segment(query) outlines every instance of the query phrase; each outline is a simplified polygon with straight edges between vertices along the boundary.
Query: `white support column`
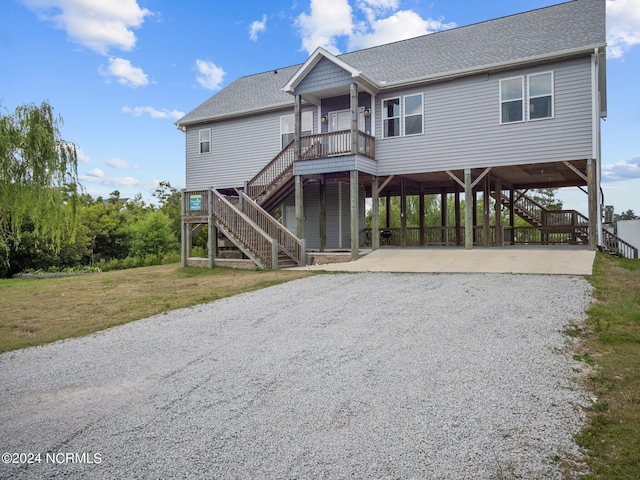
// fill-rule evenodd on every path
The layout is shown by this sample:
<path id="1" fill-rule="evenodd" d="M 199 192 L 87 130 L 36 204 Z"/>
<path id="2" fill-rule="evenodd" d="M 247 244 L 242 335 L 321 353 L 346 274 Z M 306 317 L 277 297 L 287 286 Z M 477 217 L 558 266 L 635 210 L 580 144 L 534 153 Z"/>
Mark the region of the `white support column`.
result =
<path id="1" fill-rule="evenodd" d="M 351 121 L 351 154 L 358 154 L 358 86 L 356 83 L 352 83 L 350 87 L 350 99 Z"/>

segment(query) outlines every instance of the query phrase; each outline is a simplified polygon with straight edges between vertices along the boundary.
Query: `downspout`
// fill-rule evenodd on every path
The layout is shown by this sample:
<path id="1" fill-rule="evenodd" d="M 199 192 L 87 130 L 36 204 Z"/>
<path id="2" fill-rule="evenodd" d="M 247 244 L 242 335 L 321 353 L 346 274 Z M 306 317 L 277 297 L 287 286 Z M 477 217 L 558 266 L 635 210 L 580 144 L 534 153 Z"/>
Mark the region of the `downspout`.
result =
<path id="1" fill-rule="evenodd" d="M 597 212 L 597 245 L 601 246 L 603 243 L 602 205 L 604 200 L 600 194 L 601 190 L 601 132 L 599 76 L 599 48 L 595 48 L 592 57 L 592 83 L 593 105 L 592 119 L 593 124 L 592 129 L 592 157 L 596 162 L 595 174 L 596 174 L 597 190 L 596 194 L 598 199 L 596 208 Z"/>

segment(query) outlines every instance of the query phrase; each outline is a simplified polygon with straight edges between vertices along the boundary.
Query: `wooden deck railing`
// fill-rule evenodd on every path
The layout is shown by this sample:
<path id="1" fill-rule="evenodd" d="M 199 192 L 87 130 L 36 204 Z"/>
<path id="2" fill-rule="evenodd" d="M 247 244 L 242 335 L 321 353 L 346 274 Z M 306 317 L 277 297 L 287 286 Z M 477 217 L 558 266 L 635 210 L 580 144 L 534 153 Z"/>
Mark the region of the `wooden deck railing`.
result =
<path id="1" fill-rule="evenodd" d="M 240 203 L 242 212 L 264 231 L 270 237 L 276 240 L 279 246 L 281 251 L 287 255 L 299 265 L 304 265 L 306 262 L 306 255 L 305 242 L 297 237 L 276 220 L 245 193 L 240 192 Z"/>
<path id="2" fill-rule="evenodd" d="M 292 175 L 293 163 L 295 159 L 294 142 L 292 141 L 267 164 L 262 170 L 246 183 L 245 192 L 254 200 L 268 192 L 270 188 L 277 184 L 288 176 Z"/>
<path id="3" fill-rule="evenodd" d="M 347 155 L 353 153 L 357 153 L 373 159 L 375 158 L 375 138 L 363 132 L 358 131 L 358 152 L 351 152 L 351 130 L 343 130 L 334 132 L 309 135 L 301 138 L 301 160 L 309 160 L 340 155 Z"/>
<path id="4" fill-rule="evenodd" d="M 238 247 L 241 251 L 255 262 L 257 260 L 261 268 L 277 268 L 277 252 L 278 248 L 276 240 L 272 239 L 269 235 L 247 216 L 238 210 L 226 197 L 215 190 L 211 190 L 213 194 L 213 211 L 212 213 L 223 233 L 236 239 L 239 243 Z"/>

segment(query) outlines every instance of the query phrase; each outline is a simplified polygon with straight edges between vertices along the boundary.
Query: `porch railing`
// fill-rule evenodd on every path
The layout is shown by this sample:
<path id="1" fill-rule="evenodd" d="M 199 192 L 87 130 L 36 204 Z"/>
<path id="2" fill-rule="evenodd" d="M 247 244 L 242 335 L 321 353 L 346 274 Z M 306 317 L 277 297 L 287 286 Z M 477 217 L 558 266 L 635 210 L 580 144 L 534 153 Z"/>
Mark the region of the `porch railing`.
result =
<path id="1" fill-rule="evenodd" d="M 245 184 L 245 191 L 252 199 L 256 200 L 265 194 L 285 180 L 293 174 L 293 163 L 295 159 L 294 141 L 292 141 L 259 172 L 250 180 Z"/>
<path id="2" fill-rule="evenodd" d="M 308 135 L 301 138 L 301 160 L 309 160 L 340 155 L 347 155 L 353 153 L 357 153 L 372 159 L 375 159 L 375 139 L 370 135 L 358 130 L 358 152 L 352 152 L 351 139 L 351 130 L 344 130 L 334 132 Z"/>
<path id="3" fill-rule="evenodd" d="M 246 194 L 239 192 L 241 200 L 240 207 L 243 213 L 255 224 L 259 227 L 271 238 L 276 240 L 279 246 L 280 251 L 287 255 L 299 265 L 304 265 L 306 262 L 306 255 L 305 242 L 297 237 L 287 229 Z"/>
<path id="4" fill-rule="evenodd" d="M 602 247 L 606 252 L 616 256 L 621 256 L 627 258 L 638 259 L 638 248 L 635 247 L 607 230 L 603 230 L 603 243 Z"/>
<path id="5" fill-rule="evenodd" d="M 236 246 L 248 257 L 258 264 L 259 268 L 277 268 L 277 260 L 278 246 L 276 240 L 272 239 L 269 235 L 247 216 L 236 208 L 226 197 L 215 190 L 211 190 L 213 194 L 213 210 L 212 214 L 216 220 L 218 226 L 226 236 L 237 241 Z"/>

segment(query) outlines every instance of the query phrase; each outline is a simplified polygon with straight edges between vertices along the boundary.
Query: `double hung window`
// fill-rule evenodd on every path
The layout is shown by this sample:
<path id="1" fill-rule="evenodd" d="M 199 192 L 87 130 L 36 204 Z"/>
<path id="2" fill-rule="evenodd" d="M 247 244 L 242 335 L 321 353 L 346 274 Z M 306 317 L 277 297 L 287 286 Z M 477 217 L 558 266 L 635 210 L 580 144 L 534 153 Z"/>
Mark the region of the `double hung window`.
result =
<path id="1" fill-rule="evenodd" d="M 553 72 L 541 73 L 543 74 L 528 75 L 529 113 L 529 120 L 548 118 L 553 117 Z"/>
<path id="2" fill-rule="evenodd" d="M 504 79 L 500 81 L 500 123 L 502 124 L 542 119 L 553 118 L 553 87 L 554 81 L 552 72 L 542 73 Z M 528 107 L 525 114 L 525 104 Z"/>
<path id="3" fill-rule="evenodd" d="M 295 120 L 294 115 L 287 115 L 280 117 L 281 147 L 284 148 L 295 138 Z M 302 113 L 301 135 L 303 136 L 313 134 L 313 112 L 309 111 Z"/>
<path id="4" fill-rule="evenodd" d="M 382 105 L 383 138 L 415 135 L 419 135 L 423 133 L 423 120 L 424 116 L 423 97 L 423 93 L 383 100 Z"/>
<path id="5" fill-rule="evenodd" d="M 210 129 L 202 129 L 204 130 L 199 130 L 199 140 L 200 150 L 199 150 L 201 154 L 210 152 Z"/>
<path id="6" fill-rule="evenodd" d="M 500 81 L 501 113 L 501 123 L 521 122 L 524 118 L 524 81 L 523 77 L 517 77 L 515 78 L 505 79 Z"/>

